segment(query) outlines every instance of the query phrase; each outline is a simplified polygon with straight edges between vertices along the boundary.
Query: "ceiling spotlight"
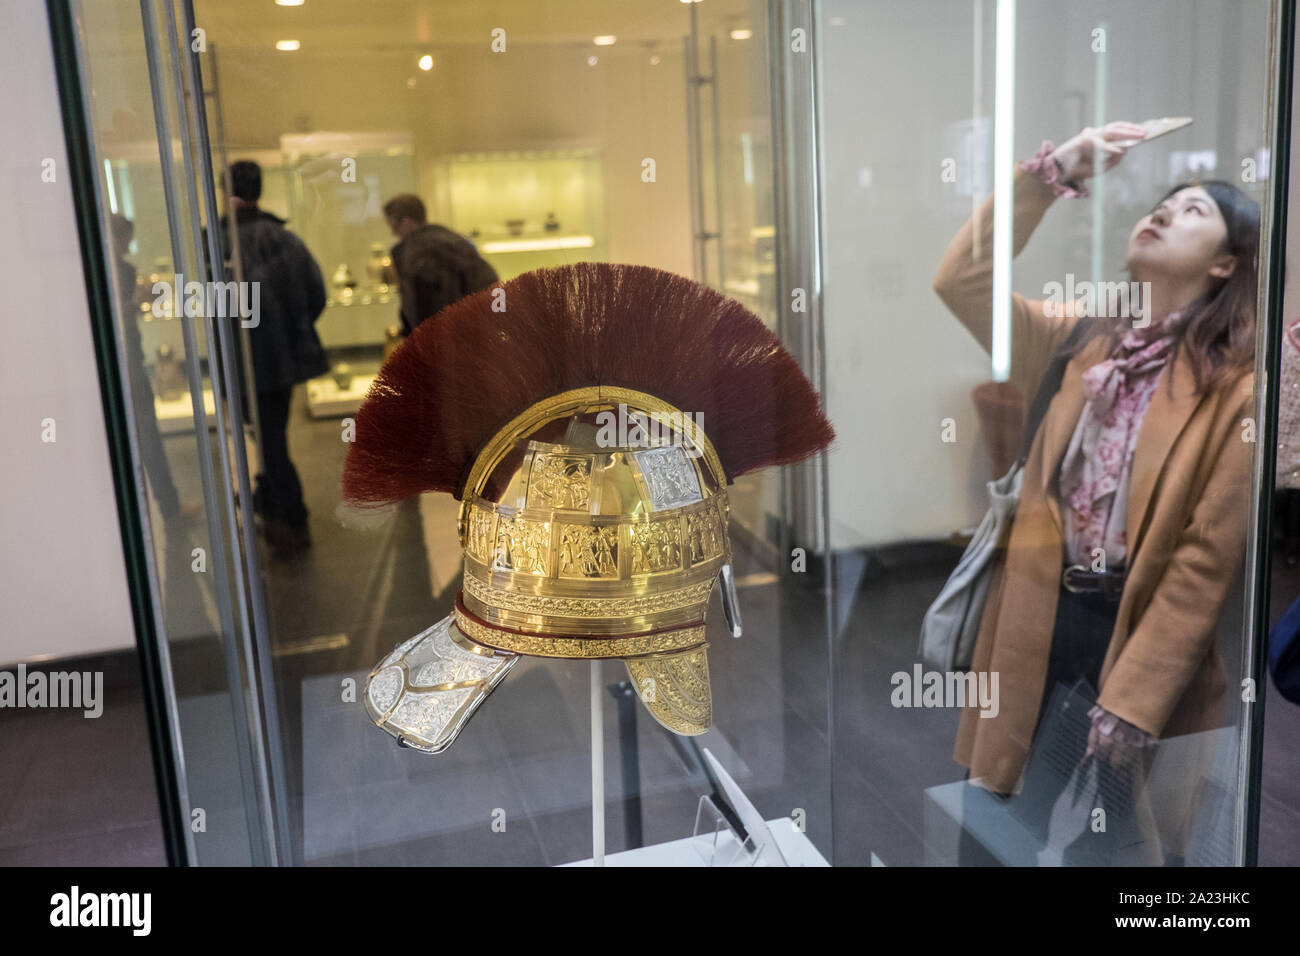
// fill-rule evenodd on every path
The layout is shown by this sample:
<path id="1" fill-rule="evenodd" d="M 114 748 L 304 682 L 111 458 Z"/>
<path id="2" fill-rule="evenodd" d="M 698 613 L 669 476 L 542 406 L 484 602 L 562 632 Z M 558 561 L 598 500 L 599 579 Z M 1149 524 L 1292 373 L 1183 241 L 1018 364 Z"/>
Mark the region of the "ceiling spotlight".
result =
<path id="1" fill-rule="evenodd" d="M 407 78 L 406 85 L 408 89 L 415 89 L 417 84 L 416 78 L 413 76 Z"/>
<path id="2" fill-rule="evenodd" d="M 276 0 L 277 5 L 289 7 L 294 7 L 303 5 L 304 0 Z"/>
<path id="3" fill-rule="evenodd" d="M 662 59 L 660 55 L 656 53 L 651 55 L 649 61 L 651 66 L 657 66 L 661 63 Z"/>
<path id="4" fill-rule="evenodd" d="M 617 39 L 615 35 L 598 35 L 593 37 L 593 43 L 598 46 L 611 46 L 615 44 Z"/>
<path id="5" fill-rule="evenodd" d="M 296 51 L 300 49 L 300 42 L 297 40 L 281 40 L 276 42 L 275 46 L 278 51 Z"/>
<path id="6" fill-rule="evenodd" d="M 426 72 L 432 70 L 434 63 L 434 59 L 432 55 L 427 54 L 420 56 L 418 63 L 419 69 Z"/>
<path id="7" fill-rule="evenodd" d="M 732 40 L 749 40 L 752 36 L 752 31 L 744 28 L 731 30 L 729 34 Z"/>
<path id="8" fill-rule="evenodd" d="M 586 60 L 588 66 L 593 66 L 597 65 L 598 61 L 598 57 L 594 55 L 589 55 Z"/>

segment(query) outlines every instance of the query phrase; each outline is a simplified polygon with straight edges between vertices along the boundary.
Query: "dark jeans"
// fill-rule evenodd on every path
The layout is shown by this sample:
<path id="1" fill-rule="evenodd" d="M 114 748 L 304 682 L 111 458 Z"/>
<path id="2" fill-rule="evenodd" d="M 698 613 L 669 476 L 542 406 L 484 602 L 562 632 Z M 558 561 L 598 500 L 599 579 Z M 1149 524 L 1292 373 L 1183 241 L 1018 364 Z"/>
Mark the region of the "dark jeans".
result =
<path id="1" fill-rule="evenodd" d="M 287 439 L 287 430 L 293 392 L 291 389 L 257 392 L 258 410 L 265 472 L 259 475 L 255 496 L 257 512 L 266 520 L 279 520 L 294 528 L 304 527 L 307 522 L 307 513 L 298 474 L 290 458 Z"/>
<path id="2" fill-rule="evenodd" d="M 1068 782 L 1068 774 L 1052 770 L 1040 750 L 1045 746 L 1040 732 L 1049 723 L 1053 692 L 1059 687 L 1073 690 L 1094 704 L 1100 671 L 1114 626 L 1117 605 L 1096 594 L 1076 594 L 1061 587 L 1049 656 L 1048 669 L 1039 709 L 1029 763 L 1021 792 L 1006 799 L 1006 806 L 1041 843 L 1046 841 L 1052 810 Z M 1128 806 L 1117 806 L 1113 797 L 1109 805 L 1102 801 L 1108 815 L 1107 832 L 1099 834 L 1086 830 L 1065 850 L 1064 863 L 1103 863 L 1113 851 L 1116 833 L 1127 834 Z M 1075 718 L 1061 723 L 1063 733 L 1053 738 L 1051 760 L 1057 768 L 1076 765 L 1085 754 L 1089 722 L 1076 713 Z M 959 865 L 998 865 L 997 860 L 963 829 L 959 842 L 958 859 Z M 1128 790 L 1127 781 L 1118 779 L 1115 771 L 1103 764 L 1098 769 L 1100 788 L 1112 794 Z M 978 796 L 968 784 L 964 791 L 966 803 Z"/>

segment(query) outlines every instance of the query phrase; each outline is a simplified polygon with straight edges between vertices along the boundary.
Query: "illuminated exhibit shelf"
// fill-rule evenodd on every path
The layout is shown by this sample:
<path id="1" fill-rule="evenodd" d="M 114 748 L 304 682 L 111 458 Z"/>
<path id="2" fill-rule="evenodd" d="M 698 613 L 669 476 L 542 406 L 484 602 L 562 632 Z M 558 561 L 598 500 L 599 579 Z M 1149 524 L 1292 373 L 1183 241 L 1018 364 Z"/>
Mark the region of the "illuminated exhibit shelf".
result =
<path id="1" fill-rule="evenodd" d="M 154 405 L 160 432 L 165 434 L 192 431 L 194 427 L 194 412 L 190 393 L 186 390 L 179 398 L 165 401 L 155 396 Z M 210 387 L 205 387 L 203 392 L 204 408 L 208 429 L 215 428 L 215 407 L 213 393 Z"/>
<path id="2" fill-rule="evenodd" d="M 583 147 L 446 154 L 439 160 L 436 210 L 449 228 L 472 241 L 504 280 L 536 268 L 555 266 L 582 259 L 604 260 L 609 256 L 603 152 L 597 147 Z"/>
<path id="3" fill-rule="evenodd" d="M 586 248 L 595 247 L 595 237 L 588 235 L 526 239 L 494 240 L 481 243 L 478 249 L 485 254 L 492 254 Z"/>
<path id="4" fill-rule="evenodd" d="M 336 417 L 356 413 L 375 378 L 376 374 L 354 374 L 347 388 L 342 390 L 333 377 L 329 375 L 310 380 L 306 384 L 306 388 L 309 411 L 314 418 Z"/>

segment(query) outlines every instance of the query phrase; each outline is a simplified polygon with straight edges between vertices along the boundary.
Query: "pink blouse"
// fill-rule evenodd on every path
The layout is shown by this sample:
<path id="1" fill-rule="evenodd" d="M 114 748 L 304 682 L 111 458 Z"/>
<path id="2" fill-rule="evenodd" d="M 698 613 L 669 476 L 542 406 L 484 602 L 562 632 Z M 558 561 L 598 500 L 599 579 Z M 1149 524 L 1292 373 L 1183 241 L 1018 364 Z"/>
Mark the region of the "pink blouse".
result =
<path id="1" fill-rule="evenodd" d="M 1159 331 L 1151 327 L 1139 331 L 1129 330 L 1109 357 L 1083 373 L 1085 405 L 1061 463 L 1057 488 L 1067 519 L 1064 526 L 1066 561 L 1096 570 L 1118 570 L 1124 566 L 1127 555 L 1126 531 L 1127 497 L 1131 466 L 1142 422 L 1173 345 L 1173 336 L 1151 337 Z"/>

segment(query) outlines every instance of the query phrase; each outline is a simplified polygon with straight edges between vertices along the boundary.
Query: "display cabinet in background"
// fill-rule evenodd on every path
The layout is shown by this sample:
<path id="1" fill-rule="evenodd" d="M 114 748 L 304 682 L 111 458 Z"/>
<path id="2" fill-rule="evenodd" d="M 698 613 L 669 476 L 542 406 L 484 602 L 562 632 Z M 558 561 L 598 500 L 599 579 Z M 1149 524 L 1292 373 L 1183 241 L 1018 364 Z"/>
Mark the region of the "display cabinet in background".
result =
<path id="1" fill-rule="evenodd" d="M 525 150 L 447 154 L 439 163 L 438 212 L 443 224 L 471 240 L 503 280 L 534 269 L 585 260 L 601 261 L 610 258 L 606 228 L 604 174 L 601 150 L 591 146 L 571 149 Z"/>
<path id="2" fill-rule="evenodd" d="M 409 133 L 363 132 L 283 134 L 281 146 L 286 184 L 289 227 L 301 237 L 319 262 L 327 289 L 327 305 L 316 326 L 332 365 L 330 373 L 307 382 L 308 409 L 317 417 L 349 414 L 358 408 L 384 357 L 384 345 L 398 321 L 399 299 L 388 251 L 394 243 L 383 213 L 384 201 L 400 193 L 418 193 L 413 144 Z"/>
<path id="3" fill-rule="evenodd" d="M 194 428 L 194 408 L 183 367 L 186 352 L 179 320 L 154 291 L 156 283 L 175 284 L 177 272 L 166 234 L 143 226 L 166 216 L 158 144 L 153 141 L 114 142 L 103 162 L 104 184 L 112 217 L 129 223 L 130 240 L 114 253 L 119 258 L 117 280 L 124 324 L 123 337 L 132 361 L 142 361 L 145 377 L 151 386 L 159 430 L 164 433 L 182 432 Z M 212 389 L 204 374 L 203 393 L 207 415 L 213 412 Z M 197 348 L 200 368 L 206 370 L 206 348 Z M 174 142 L 172 161 L 182 162 L 179 142 Z M 134 270 L 134 285 L 127 287 L 130 270 Z"/>
<path id="4" fill-rule="evenodd" d="M 393 343 L 400 301 L 389 251 L 394 243 L 383 213 L 384 201 L 400 193 L 420 193 L 413 144 L 408 133 L 362 132 L 319 132 L 282 135 L 279 154 L 231 151 L 231 158 L 254 158 L 264 167 L 264 207 L 286 218 L 319 262 L 327 288 L 327 305 L 316 326 L 333 366 L 328 374 L 307 382 L 308 410 L 317 417 L 351 414 L 357 410 L 385 355 L 385 343 Z M 584 148 L 449 154 L 438 163 L 437 203 L 430 203 L 430 217 L 471 240 L 504 280 L 539 267 L 608 257 L 602 156 L 598 148 Z"/>

